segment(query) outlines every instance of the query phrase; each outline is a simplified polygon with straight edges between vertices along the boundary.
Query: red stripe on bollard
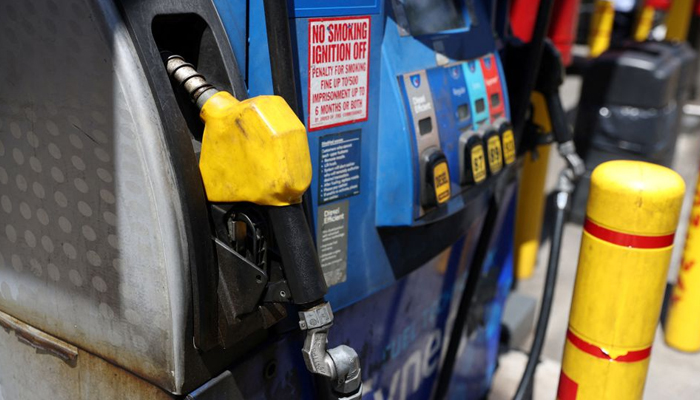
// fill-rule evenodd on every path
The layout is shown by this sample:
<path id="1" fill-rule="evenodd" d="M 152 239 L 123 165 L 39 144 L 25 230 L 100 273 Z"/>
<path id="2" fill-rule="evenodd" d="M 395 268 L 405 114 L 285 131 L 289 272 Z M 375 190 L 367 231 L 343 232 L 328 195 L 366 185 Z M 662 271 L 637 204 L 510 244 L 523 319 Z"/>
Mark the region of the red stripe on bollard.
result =
<path id="1" fill-rule="evenodd" d="M 642 361 L 649 357 L 651 352 L 651 346 L 641 350 L 631 351 L 615 358 L 610 357 L 604 349 L 587 342 L 578 336 L 569 329 L 567 332 L 567 338 L 575 347 L 584 352 L 595 357 L 617 362 L 637 362 Z"/>
<path id="2" fill-rule="evenodd" d="M 599 239 L 619 246 L 643 249 L 652 249 L 668 247 L 673 244 L 675 233 L 667 235 L 655 236 L 648 236 L 629 234 L 612 230 L 599 225 L 587 218 L 584 224 L 584 230 L 593 236 Z"/>

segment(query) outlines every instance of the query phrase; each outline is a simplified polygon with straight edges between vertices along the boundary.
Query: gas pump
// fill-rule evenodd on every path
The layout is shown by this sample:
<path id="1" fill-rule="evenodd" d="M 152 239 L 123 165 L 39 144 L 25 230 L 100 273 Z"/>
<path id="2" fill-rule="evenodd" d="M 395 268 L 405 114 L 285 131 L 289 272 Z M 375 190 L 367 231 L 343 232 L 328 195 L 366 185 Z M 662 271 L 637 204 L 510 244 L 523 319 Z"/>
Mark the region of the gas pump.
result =
<path id="1" fill-rule="evenodd" d="M 499 56 L 489 25 L 488 9 L 475 1 L 472 8 L 452 2 L 438 2 L 425 10 L 419 2 L 337 4 L 333 2 L 295 2 L 289 13 L 300 110 L 307 127 L 314 172 L 309 199 L 311 219 L 335 317 L 333 339 L 359 350 L 366 398 L 427 398 L 434 389 L 440 367 L 440 353 L 445 351 L 460 293 L 481 288 L 466 283 L 491 196 L 496 193 L 503 199 L 498 218 L 487 223 L 507 231 L 507 212 L 512 202 L 515 149 L 507 93 Z M 469 359 L 475 370 L 458 372 L 480 382 L 478 392 L 487 390 L 497 351 L 500 309 L 507 289 L 496 295 L 484 295 L 468 336 L 474 339 L 458 353 L 459 362 Z M 251 374 L 274 361 L 278 371 L 286 371 L 290 362 L 284 353 L 288 340 L 269 347 L 269 358 L 253 357 L 231 370 L 245 395 L 260 393 Z M 254 95 L 269 92 L 273 84 L 272 74 L 259 67 L 271 64 L 266 38 L 252 35 L 250 47 L 261 50 L 248 54 L 249 90 Z M 508 248 L 487 241 L 482 246 L 491 259 L 488 269 L 494 283 L 486 292 L 510 286 L 504 271 L 508 271 Z M 264 22 L 262 10 L 251 4 L 251 27 Z M 223 18 L 229 31 L 236 22 Z"/>
<path id="2" fill-rule="evenodd" d="M 8 6 L 0 16 L 0 47 L 8 57 L 0 65 L 0 75 L 13 78 L 0 97 L 0 205 L 4 213 L 0 241 L 0 322 L 7 330 L 0 331 L 0 395 L 5 398 L 96 398 L 128 392 L 131 398 L 428 398 L 430 394 L 484 396 L 495 368 L 502 308 L 512 280 L 509 234 L 513 220 L 518 129 L 512 128 L 510 104 L 490 2 L 353 1 L 347 2 L 300 0 L 287 4 L 230 0 L 172 2 L 123 0 L 73 4 L 69 10 L 36 0 Z M 22 29 L 35 29 L 35 35 L 15 36 Z"/>

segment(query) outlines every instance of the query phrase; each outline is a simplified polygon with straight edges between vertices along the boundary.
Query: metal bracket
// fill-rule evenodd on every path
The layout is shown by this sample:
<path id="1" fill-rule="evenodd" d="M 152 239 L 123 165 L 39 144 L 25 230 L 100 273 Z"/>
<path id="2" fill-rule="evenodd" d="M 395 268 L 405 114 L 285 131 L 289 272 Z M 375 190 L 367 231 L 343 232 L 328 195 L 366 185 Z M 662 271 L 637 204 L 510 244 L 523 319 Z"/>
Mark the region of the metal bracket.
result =
<path id="1" fill-rule="evenodd" d="M 245 257 L 251 262 L 256 265 L 261 269 L 266 269 L 267 261 L 267 241 L 263 232 L 247 213 L 233 211 L 226 220 L 228 237 L 235 251 Z"/>
<path id="2" fill-rule="evenodd" d="M 254 311 L 259 303 L 268 281 L 268 277 L 267 273 L 236 252 L 222 241 L 216 238 L 213 239 L 216 245 L 216 251 L 219 267 L 219 290 L 229 294 L 226 299 L 219 299 L 225 303 L 222 305 L 227 313 L 231 313 L 234 316 L 240 316 Z"/>

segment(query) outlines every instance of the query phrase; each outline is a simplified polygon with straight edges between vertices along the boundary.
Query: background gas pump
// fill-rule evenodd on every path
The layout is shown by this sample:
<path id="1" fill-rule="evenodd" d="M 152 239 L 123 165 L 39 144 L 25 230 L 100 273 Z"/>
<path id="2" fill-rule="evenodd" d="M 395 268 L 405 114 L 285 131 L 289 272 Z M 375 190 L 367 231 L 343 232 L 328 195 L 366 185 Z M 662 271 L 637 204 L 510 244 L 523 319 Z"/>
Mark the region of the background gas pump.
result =
<path id="1" fill-rule="evenodd" d="M 693 91 L 697 57 L 695 51 L 686 43 L 678 40 L 686 36 L 692 14 L 689 3 L 682 1 L 674 2 L 666 17 L 666 24 L 671 27 L 666 41 L 660 41 L 649 38 L 644 32 L 648 31 L 643 18 L 645 13 L 652 12 L 647 7 L 662 7 L 658 3 L 649 1 L 639 5 L 638 31 L 623 29 L 615 35 L 609 48 L 615 13 L 611 3 L 601 9 L 600 17 L 591 26 L 599 26 L 595 32 L 591 31 L 591 41 L 599 44 L 592 55 L 598 56 L 587 61 L 583 73 L 583 84 L 575 124 L 575 141 L 586 163 L 587 175 L 576 188 L 574 214 L 578 220 L 582 220 L 584 205 L 587 197 L 591 170 L 602 162 L 617 159 L 639 160 L 671 166 L 677 139 L 682 124 L 683 110 Z M 645 81 L 644 90 L 640 90 L 639 81 Z"/>

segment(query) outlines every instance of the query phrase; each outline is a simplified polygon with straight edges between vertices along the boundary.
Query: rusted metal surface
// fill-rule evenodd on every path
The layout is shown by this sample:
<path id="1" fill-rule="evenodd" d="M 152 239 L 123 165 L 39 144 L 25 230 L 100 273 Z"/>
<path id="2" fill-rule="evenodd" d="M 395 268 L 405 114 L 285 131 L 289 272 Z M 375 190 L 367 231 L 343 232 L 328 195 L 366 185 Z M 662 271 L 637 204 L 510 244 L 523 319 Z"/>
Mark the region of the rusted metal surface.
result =
<path id="1" fill-rule="evenodd" d="M 78 355 L 78 349 L 74 346 L 67 343 L 35 328 L 30 326 L 15 318 L 0 311 L 0 325 L 7 330 L 14 331 L 18 339 L 36 349 L 42 351 L 52 354 L 69 363 L 75 361 Z"/>
<path id="2" fill-rule="evenodd" d="M 67 363 L 61 355 L 39 349 L 25 341 L 18 340 L 17 332 L 32 332 L 32 336 L 36 336 L 37 330 L 3 313 L 1 317 L 3 328 L 7 323 L 12 329 L 0 329 L 0 400 L 34 400 L 41 399 L 64 400 L 123 399 L 148 400 L 152 399 L 157 400 L 173 399 L 173 397 L 156 386 L 90 353 L 83 351 L 41 332 L 42 340 L 49 340 L 53 343 L 58 343 L 74 357 Z"/>
<path id="3" fill-rule="evenodd" d="M 0 87 L 0 310 L 40 330 L 115 363 L 174 393 L 182 390 L 185 378 L 183 353 L 193 340 L 186 335 L 190 303 L 188 245 L 184 232 L 182 209 L 174 192 L 177 188 L 154 101 L 130 37 L 112 0 L 59 2 L 47 0 L 30 0 L 0 5 L 0 74 L 8 83 Z"/>

